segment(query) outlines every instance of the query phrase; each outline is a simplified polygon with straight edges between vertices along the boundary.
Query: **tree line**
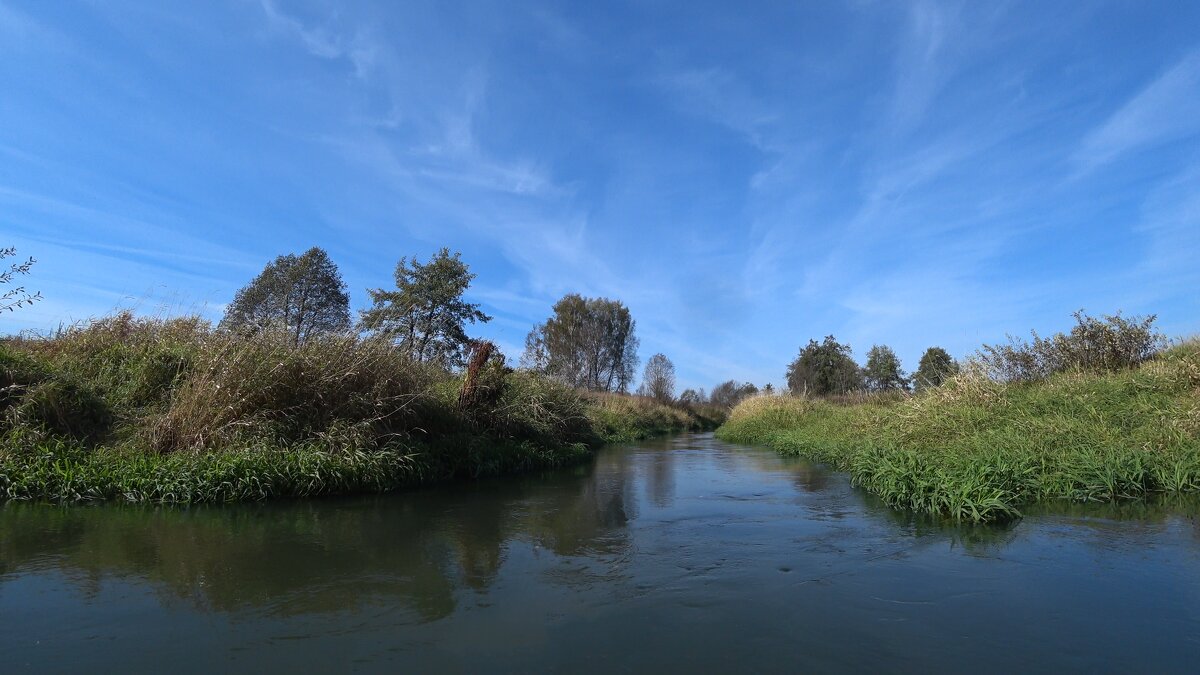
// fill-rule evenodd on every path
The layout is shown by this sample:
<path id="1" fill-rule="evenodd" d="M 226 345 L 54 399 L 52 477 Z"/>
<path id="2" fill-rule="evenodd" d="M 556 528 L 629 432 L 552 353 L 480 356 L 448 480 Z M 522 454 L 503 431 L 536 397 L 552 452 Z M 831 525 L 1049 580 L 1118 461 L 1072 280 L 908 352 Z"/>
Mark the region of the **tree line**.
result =
<path id="1" fill-rule="evenodd" d="M 1095 318 L 1081 310 L 1072 314 L 1075 324 L 1069 332 L 1043 337 L 1032 331 L 1032 341 L 1011 337 L 1006 344 L 984 344 L 968 361 L 972 368 L 999 382 L 1027 382 L 1043 380 L 1057 373 L 1070 372 L 1111 372 L 1132 368 L 1154 357 L 1169 343 L 1154 327 L 1156 315 L 1124 317 L 1120 312 Z M 861 391 L 879 392 L 919 390 L 940 386 L 962 368 L 943 348 L 935 346 L 924 351 L 915 373 L 906 375 L 895 352 L 887 345 L 874 345 L 867 353 L 866 364 L 861 367 L 852 359 L 850 346 L 839 342 L 831 335 L 820 342 L 811 340 L 788 366 L 786 376 L 789 390 L 792 394 L 826 396 Z"/>
<path id="2" fill-rule="evenodd" d="M 853 359 L 851 347 L 829 334 L 820 342 L 811 339 L 788 366 L 785 375 L 789 391 L 794 394 L 822 396 L 844 394 L 860 391 L 884 392 L 917 390 L 938 386 L 959 371 L 959 365 L 944 348 L 936 346 L 928 348 L 921 357 L 917 371 L 910 375 L 906 373 L 893 349 L 886 345 L 874 345 L 867 353 L 866 365 L 861 366 Z"/>
<path id="3" fill-rule="evenodd" d="M 322 248 L 315 247 L 300 255 L 279 256 L 235 295 L 217 328 L 246 335 L 277 331 L 295 346 L 327 334 L 356 332 L 370 339 L 388 340 L 415 361 L 453 369 L 463 368 L 476 342 L 468 333 L 468 325 L 492 320 L 477 304 L 464 300 L 474 276 L 459 254 L 444 247 L 424 263 L 415 257 L 400 259 L 394 271 L 394 287 L 367 289 L 372 304 L 352 320 L 348 291 L 337 267 Z M 572 292 L 552 305 L 551 316 L 528 332 L 520 366 L 588 391 L 627 392 L 633 383 L 638 365 L 636 322 L 623 302 L 606 298 L 588 298 Z M 648 361 L 639 393 L 664 401 L 674 401 L 674 366 L 663 354 L 656 354 Z"/>
<path id="4" fill-rule="evenodd" d="M 353 320 L 346 283 L 325 250 L 315 246 L 304 253 L 278 256 L 235 295 L 217 329 L 247 335 L 274 331 L 295 346 L 324 335 L 352 333 L 390 342 L 413 360 L 451 370 L 463 368 L 477 343 L 468 333 L 468 324 L 488 323 L 492 318 L 464 297 L 475 276 L 459 254 L 443 247 L 425 263 L 414 257 L 402 257 L 393 270 L 394 287 L 366 289 L 372 303 Z M 520 366 L 587 391 L 629 392 L 638 366 L 636 322 L 622 301 L 570 293 L 551 306 L 551 315 L 528 332 Z M 1090 316 L 1076 311 L 1073 331 L 1043 339 L 1035 333 L 1031 344 L 1011 338 L 1008 345 L 984 345 L 973 361 L 998 380 L 1035 380 L 1069 369 L 1108 369 L 1129 367 L 1152 357 L 1166 341 L 1152 326 L 1155 317 Z M 809 340 L 784 373 L 789 393 L 824 397 L 861 391 L 884 392 L 920 390 L 939 386 L 960 371 L 960 364 L 938 345 L 927 348 L 913 374 L 906 373 L 892 347 L 873 344 L 862 367 L 853 359 L 851 347 L 828 334 L 822 341 Z M 675 365 L 661 352 L 648 359 L 635 393 L 666 403 L 731 408 L 750 395 L 774 393 L 773 386 L 728 380 L 710 390 L 688 388 L 675 398 Z M 16 286 L 0 294 L 0 312 L 26 306 L 41 299 L 41 295 Z M 0 286 L 11 286 L 16 278 L 30 274 L 34 258 L 0 268 Z M 2 248 L 0 260 L 15 256 L 15 248 Z"/>
<path id="5" fill-rule="evenodd" d="M 372 304 L 352 319 L 349 292 L 336 265 L 323 248 L 313 247 L 302 254 L 279 255 L 234 295 L 217 329 L 249 336 L 274 331 L 295 347 L 324 335 L 353 333 L 390 342 L 414 361 L 452 369 L 463 368 L 476 341 L 468 334 L 468 325 L 492 320 L 477 304 L 465 301 L 465 295 L 475 277 L 459 254 L 444 247 L 424 263 L 415 257 L 401 257 L 393 272 L 394 287 L 366 289 Z M 582 389 L 600 392 L 628 392 L 634 381 L 638 363 L 636 325 L 628 307 L 618 300 L 585 297 L 572 292 L 553 304 L 548 319 L 534 326 L 526 338 L 520 366 Z M 787 383 L 792 393 L 822 395 L 868 389 L 880 391 L 938 385 L 958 367 L 943 349 L 930 348 L 913 378 L 906 377 L 893 351 L 885 346 L 873 346 L 862 369 L 850 357 L 850 348 L 829 336 L 822 342 L 811 341 L 788 368 Z M 675 397 L 675 366 L 667 356 L 658 352 L 647 361 L 636 393 L 665 403 L 730 408 L 751 395 L 773 392 L 773 386 L 728 380 L 710 390 L 687 389 Z M 18 286 L 0 294 L 0 310 L 12 310 L 42 299 Z M 18 276 L 28 275 L 35 261 L 31 258 L 0 271 L 0 284 L 10 284 Z M 15 248 L 0 249 L 0 259 L 15 256 Z"/>

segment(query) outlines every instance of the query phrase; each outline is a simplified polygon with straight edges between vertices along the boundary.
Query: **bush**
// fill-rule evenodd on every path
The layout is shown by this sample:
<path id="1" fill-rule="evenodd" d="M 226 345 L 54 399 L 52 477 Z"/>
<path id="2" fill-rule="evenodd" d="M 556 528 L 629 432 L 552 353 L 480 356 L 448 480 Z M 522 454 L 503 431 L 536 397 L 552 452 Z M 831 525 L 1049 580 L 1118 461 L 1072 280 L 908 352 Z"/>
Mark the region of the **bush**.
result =
<path id="1" fill-rule="evenodd" d="M 1008 345 L 983 345 L 976 359 L 992 377 L 1004 381 L 1040 381 L 1053 374 L 1071 371 L 1098 372 L 1116 372 L 1134 367 L 1150 359 L 1165 346 L 1165 338 L 1151 327 L 1157 316 L 1124 318 L 1119 313 L 1099 319 L 1089 316 L 1083 310 L 1073 313 L 1076 323 L 1069 334 L 1059 333 L 1044 339 L 1032 332 L 1032 343 L 1010 336 Z"/>

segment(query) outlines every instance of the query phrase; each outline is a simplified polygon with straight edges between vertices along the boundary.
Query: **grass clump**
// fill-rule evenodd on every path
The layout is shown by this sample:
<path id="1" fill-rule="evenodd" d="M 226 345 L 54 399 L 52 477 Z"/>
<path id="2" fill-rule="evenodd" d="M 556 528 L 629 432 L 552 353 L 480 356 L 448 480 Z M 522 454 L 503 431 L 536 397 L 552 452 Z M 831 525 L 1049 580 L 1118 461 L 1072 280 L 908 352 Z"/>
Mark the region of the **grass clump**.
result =
<path id="1" fill-rule="evenodd" d="M 696 415 L 623 397 L 596 398 L 541 376 L 505 368 L 502 356 L 485 357 L 466 388 L 461 375 L 414 361 L 386 341 L 331 335 L 296 344 L 269 332 L 247 337 L 220 331 L 197 319 L 155 320 L 121 314 L 42 338 L 0 340 L 0 499 L 90 500 L 109 499 L 164 502 L 223 501 L 388 490 L 415 483 L 555 466 L 584 459 L 601 444 L 698 427 Z"/>
<path id="2" fill-rule="evenodd" d="M 1043 500 L 1106 501 L 1143 498 L 1154 493 L 1200 491 L 1200 343 L 1193 341 L 1168 349 L 1132 368 L 1067 371 L 1048 375 L 1034 382 L 999 381 L 974 368 L 956 376 L 943 385 L 910 397 L 845 405 L 822 400 L 786 397 L 753 398 L 737 407 L 717 435 L 732 442 L 765 444 L 785 453 L 803 455 L 849 472 L 856 483 L 896 507 L 972 522 L 998 521 L 1018 517 L 1022 506 Z"/>

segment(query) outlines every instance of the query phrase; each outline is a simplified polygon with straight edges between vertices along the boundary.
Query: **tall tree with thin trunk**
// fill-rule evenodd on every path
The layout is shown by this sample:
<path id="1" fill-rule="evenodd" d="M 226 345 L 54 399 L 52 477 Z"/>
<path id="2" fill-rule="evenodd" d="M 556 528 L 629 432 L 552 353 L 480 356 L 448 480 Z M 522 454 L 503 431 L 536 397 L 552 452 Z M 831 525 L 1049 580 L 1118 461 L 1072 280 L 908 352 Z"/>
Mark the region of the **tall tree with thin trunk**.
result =
<path id="1" fill-rule="evenodd" d="M 627 307 L 622 302 L 603 298 L 586 298 L 577 294 L 568 294 L 553 306 L 553 316 L 532 330 L 526 340 L 526 349 L 521 361 L 522 366 L 544 373 L 577 387 L 594 391 L 627 391 L 636 369 L 638 340 L 635 334 L 635 323 Z"/>
<path id="2" fill-rule="evenodd" d="M 645 391 L 645 395 L 649 396 L 661 402 L 670 402 L 674 400 L 675 370 L 673 363 L 662 353 L 656 353 L 647 362 L 644 370 L 642 387 Z"/>
<path id="3" fill-rule="evenodd" d="M 415 361 L 433 363 L 449 368 L 463 366 L 472 341 L 466 332 L 466 324 L 492 320 L 476 304 L 467 302 L 463 297 L 474 277 L 458 252 L 451 254 L 447 248 L 443 248 L 426 263 L 419 262 L 416 257 L 399 260 L 394 273 L 396 289 L 368 289 L 372 304 L 371 308 L 362 312 L 360 326 L 366 332 L 392 340 Z"/>
<path id="4" fill-rule="evenodd" d="M 222 329 L 239 332 L 256 333 L 271 330 L 284 332 L 293 345 L 298 345 L 319 335 L 347 331 L 350 326 L 349 297 L 339 271 L 323 249 L 314 247 L 299 256 L 292 254 L 279 256 L 245 287 L 238 291 L 220 323 Z"/>

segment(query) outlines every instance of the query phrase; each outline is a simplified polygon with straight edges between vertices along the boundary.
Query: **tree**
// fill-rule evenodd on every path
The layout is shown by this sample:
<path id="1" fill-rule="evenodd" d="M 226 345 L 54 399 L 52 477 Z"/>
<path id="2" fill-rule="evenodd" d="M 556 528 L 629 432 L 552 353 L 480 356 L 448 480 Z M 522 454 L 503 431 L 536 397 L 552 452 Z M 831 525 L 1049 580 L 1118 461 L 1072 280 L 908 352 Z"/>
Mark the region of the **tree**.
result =
<path id="1" fill-rule="evenodd" d="M 576 294 L 568 294 L 553 305 L 553 316 L 533 329 L 527 336 L 526 349 L 521 361 L 523 366 L 549 375 L 574 386 L 594 391 L 626 391 L 633 378 L 637 362 L 638 339 L 635 334 L 636 323 L 622 302 L 603 298 L 586 298 Z"/>
<path id="2" fill-rule="evenodd" d="M 761 391 L 766 395 L 773 395 L 775 390 L 772 383 L 767 383 L 762 387 Z"/>
<path id="3" fill-rule="evenodd" d="M 679 401 L 683 404 L 689 406 L 698 406 L 707 403 L 707 397 L 703 389 L 697 390 L 689 388 L 684 390 L 680 396 Z"/>
<path id="4" fill-rule="evenodd" d="M 893 350 L 885 345 L 874 345 L 868 352 L 866 365 L 863 372 L 868 387 L 875 391 L 885 391 L 904 390 L 908 388 L 908 381 L 901 367 L 900 361 Z"/>
<path id="5" fill-rule="evenodd" d="M 24 286 L 19 286 L 6 291 L 0 294 L 0 311 L 6 310 L 10 312 L 33 303 L 42 299 L 40 292 L 29 293 Z M 13 263 L 6 269 L 0 272 L 0 285 L 10 285 L 16 276 L 28 275 L 32 267 L 37 261 L 31 257 L 21 263 Z M 16 255 L 16 249 L 12 247 L 0 249 L 0 260 Z"/>
<path id="6" fill-rule="evenodd" d="M 918 369 L 913 376 L 914 385 L 918 390 L 942 385 L 945 381 L 958 372 L 959 368 L 957 362 L 951 357 L 947 351 L 940 347 L 935 346 L 927 349 L 920 359 Z"/>
<path id="7" fill-rule="evenodd" d="M 443 248 L 426 263 L 419 262 L 414 255 L 412 259 L 401 258 L 394 271 L 396 290 L 368 289 L 373 307 L 362 312 L 360 326 L 364 331 L 392 340 L 415 361 L 435 363 L 448 368 L 462 366 L 472 341 L 466 334 L 466 323 L 486 323 L 493 318 L 480 311 L 478 304 L 466 302 L 463 297 L 474 276 L 456 251 L 452 256 L 447 248 Z"/>
<path id="8" fill-rule="evenodd" d="M 845 393 L 863 388 L 863 378 L 861 370 L 852 358 L 850 345 L 839 344 L 831 334 L 825 337 L 822 343 L 812 340 L 802 349 L 797 357 L 788 367 L 786 377 L 789 389 L 794 394 L 828 395 Z"/>
<path id="9" fill-rule="evenodd" d="M 663 354 L 657 353 L 648 360 L 644 370 L 642 386 L 645 390 L 645 394 L 661 402 L 670 402 L 674 400 L 675 370 L 673 363 Z"/>
<path id="10" fill-rule="evenodd" d="M 758 388 L 750 382 L 740 383 L 734 380 L 728 380 L 714 387 L 710 395 L 710 402 L 715 405 L 731 409 L 744 399 L 758 393 Z"/>
<path id="11" fill-rule="evenodd" d="M 350 324 L 349 297 L 339 271 L 323 249 L 314 246 L 302 255 L 290 254 L 278 257 L 245 287 L 238 291 L 220 324 L 221 329 L 254 333 L 267 330 L 282 330 L 294 346 L 298 345 L 318 335 L 349 330 Z"/>

